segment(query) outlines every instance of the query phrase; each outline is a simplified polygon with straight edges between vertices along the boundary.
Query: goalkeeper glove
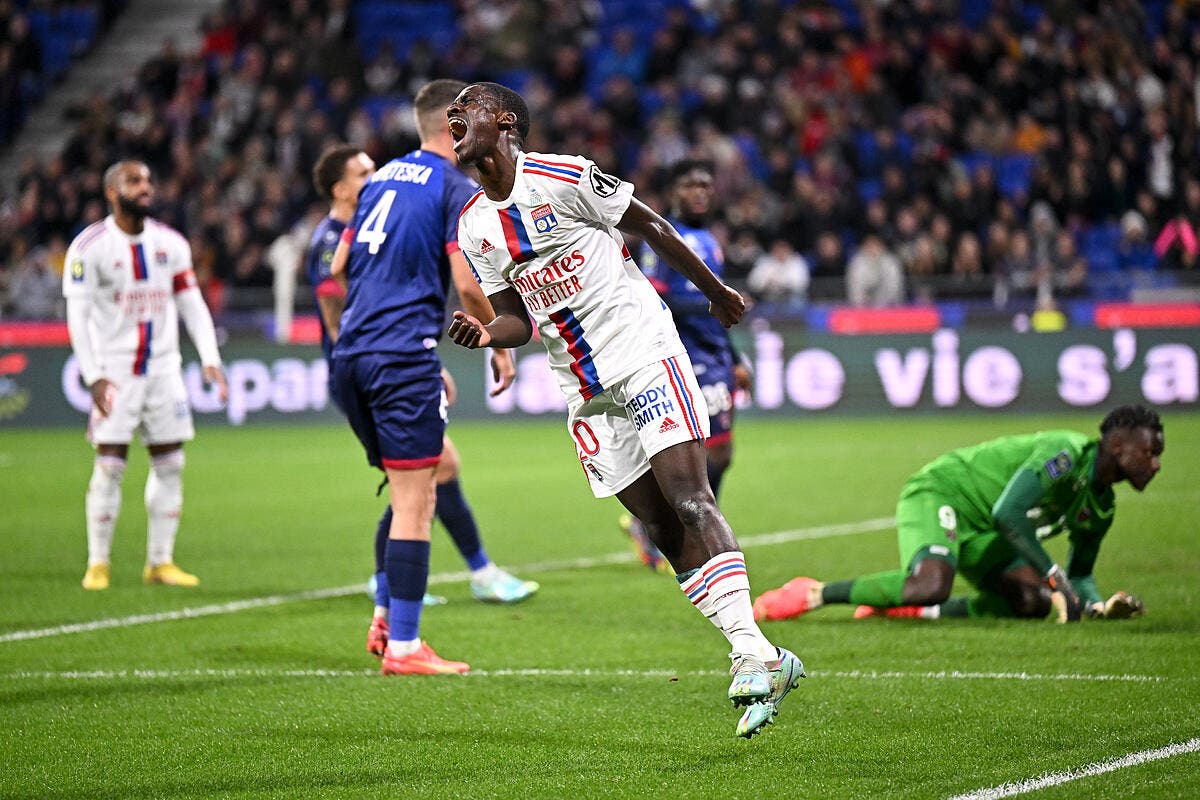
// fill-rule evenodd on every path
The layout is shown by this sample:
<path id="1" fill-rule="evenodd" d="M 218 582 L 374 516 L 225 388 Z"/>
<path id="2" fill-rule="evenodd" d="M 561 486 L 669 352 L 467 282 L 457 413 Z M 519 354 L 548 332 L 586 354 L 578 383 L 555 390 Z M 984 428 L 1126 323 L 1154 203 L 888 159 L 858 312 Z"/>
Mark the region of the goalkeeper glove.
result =
<path id="1" fill-rule="evenodd" d="M 1102 604 L 1102 612 L 1098 615 L 1106 619 L 1124 619 L 1139 616 L 1145 613 L 1145 607 L 1142 601 L 1136 597 L 1119 590 Z"/>
<path id="2" fill-rule="evenodd" d="M 1046 583 L 1052 592 L 1051 597 L 1052 606 L 1057 616 L 1057 621 L 1061 623 L 1079 621 L 1082 615 L 1083 607 L 1082 601 L 1062 568 L 1054 564 L 1046 575 Z"/>

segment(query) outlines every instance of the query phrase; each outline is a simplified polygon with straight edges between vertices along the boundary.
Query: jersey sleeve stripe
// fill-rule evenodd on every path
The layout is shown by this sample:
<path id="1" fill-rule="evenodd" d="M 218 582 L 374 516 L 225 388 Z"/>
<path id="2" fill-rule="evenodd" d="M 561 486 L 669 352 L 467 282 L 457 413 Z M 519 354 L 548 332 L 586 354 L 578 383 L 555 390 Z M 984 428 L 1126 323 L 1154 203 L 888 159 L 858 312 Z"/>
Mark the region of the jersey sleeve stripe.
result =
<path id="1" fill-rule="evenodd" d="M 573 164 L 539 159 L 534 159 L 527 156 L 524 163 L 527 165 L 534 165 L 557 172 L 570 173 L 577 178 L 582 176 L 583 168 Z"/>
<path id="2" fill-rule="evenodd" d="M 499 216 L 509 254 L 515 263 L 520 264 L 530 261 L 538 255 L 531 242 L 518 206 L 514 204 L 505 209 L 497 211 Z"/>
<path id="3" fill-rule="evenodd" d="M 552 178 L 575 185 L 579 183 L 578 178 L 573 178 L 540 169 L 533 169 L 526 167 L 521 171 L 525 174 L 533 174 Z"/>
<path id="4" fill-rule="evenodd" d="M 89 226 L 79 235 L 77 248 L 82 254 L 88 246 L 99 238 L 106 228 L 103 221 L 99 221 Z"/>
<path id="5" fill-rule="evenodd" d="M 459 213 L 459 219 L 461 220 L 462 216 L 483 196 L 484 192 L 482 189 L 478 191 L 468 200 Z"/>
<path id="6" fill-rule="evenodd" d="M 452 255 L 455 253 L 460 252 L 461 248 L 457 240 L 445 242 L 445 251 L 448 255 Z"/>

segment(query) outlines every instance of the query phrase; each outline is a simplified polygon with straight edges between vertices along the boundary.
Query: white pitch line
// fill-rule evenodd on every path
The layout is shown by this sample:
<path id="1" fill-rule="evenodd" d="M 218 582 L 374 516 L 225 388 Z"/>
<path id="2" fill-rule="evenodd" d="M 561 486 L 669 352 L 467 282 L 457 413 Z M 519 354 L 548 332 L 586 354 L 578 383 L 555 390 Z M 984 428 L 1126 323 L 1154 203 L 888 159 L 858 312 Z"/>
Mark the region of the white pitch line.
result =
<path id="1" fill-rule="evenodd" d="M 373 676 L 379 672 L 371 669 L 339 670 L 320 669 L 308 670 L 234 669 L 161 670 L 147 669 L 41 672 L 26 671 L 0 675 L 0 680 L 42 679 L 47 680 L 109 680 L 120 679 L 165 680 L 193 678 L 341 678 Z M 847 671 L 813 671 L 809 678 L 826 679 L 876 680 L 967 680 L 1161 683 L 1169 679 L 1163 677 L 1144 675 L 1093 675 L 1074 673 L 1052 674 L 997 672 L 932 671 L 921 672 L 851 670 Z M 466 676 L 474 678 L 520 677 L 595 677 L 670 678 L 682 675 L 694 677 L 728 676 L 727 670 L 693 670 L 573 669 L 507 668 L 492 670 L 473 670 Z"/>
<path id="2" fill-rule="evenodd" d="M 1037 778 L 1005 783 L 995 787 L 981 789 L 949 798 L 949 800 L 997 800 L 1060 785 L 1068 782 L 1103 774 L 1128 767 L 1200 751 L 1200 736 L 1181 743 L 1175 743 L 1161 748 L 1132 753 L 1125 756 L 1094 763 L 1077 769 L 1043 775 Z"/>
<path id="3" fill-rule="evenodd" d="M 105 619 L 0 634 L 0 644 L 4 643 L 101 630 L 227 614 L 293 602 L 326 599 L 365 593 L 365 582 L 347 586 L 264 597 L 157 613 Z M 820 526 L 741 537 L 741 547 L 767 546 L 808 539 L 829 538 L 888 529 L 895 523 L 892 517 L 885 517 L 850 523 Z M 529 574 L 590 568 L 632 562 L 637 558 L 633 553 L 626 551 L 601 556 L 542 562 L 513 568 L 516 573 Z M 470 577 L 468 570 L 430 575 L 428 582 L 430 586 L 468 581 Z"/>

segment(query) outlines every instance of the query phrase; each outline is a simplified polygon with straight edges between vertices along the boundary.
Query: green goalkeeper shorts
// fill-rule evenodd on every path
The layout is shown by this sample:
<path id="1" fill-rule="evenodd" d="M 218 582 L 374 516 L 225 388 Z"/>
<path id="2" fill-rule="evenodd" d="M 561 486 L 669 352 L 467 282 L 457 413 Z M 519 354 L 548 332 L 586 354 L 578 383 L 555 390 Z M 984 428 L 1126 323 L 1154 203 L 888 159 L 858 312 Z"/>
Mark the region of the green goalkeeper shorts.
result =
<path id="1" fill-rule="evenodd" d="M 962 499 L 925 481 L 915 480 L 905 484 L 897 505 L 896 522 L 901 565 L 911 573 L 917 563 L 926 558 L 939 558 L 949 563 L 964 578 L 978 588 L 983 588 L 985 578 L 999 568 L 1004 568 L 1018 560 L 1019 556 L 1002 534 L 994 530 L 979 530 L 964 522 L 955 507 Z"/>

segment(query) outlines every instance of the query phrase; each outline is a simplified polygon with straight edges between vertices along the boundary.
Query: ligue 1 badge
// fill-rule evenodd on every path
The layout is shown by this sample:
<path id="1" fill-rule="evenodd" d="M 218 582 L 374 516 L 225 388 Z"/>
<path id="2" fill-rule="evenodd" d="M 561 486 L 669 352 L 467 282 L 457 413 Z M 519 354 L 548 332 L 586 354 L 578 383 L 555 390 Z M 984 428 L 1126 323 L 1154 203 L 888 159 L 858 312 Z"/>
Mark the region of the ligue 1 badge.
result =
<path id="1" fill-rule="evenodd" d="M 547 203 L 531 210 L 530 215 L 538 232 L 544 234 L 549 232 L 558 226 L 558 221 L 551 205 Z"/>

